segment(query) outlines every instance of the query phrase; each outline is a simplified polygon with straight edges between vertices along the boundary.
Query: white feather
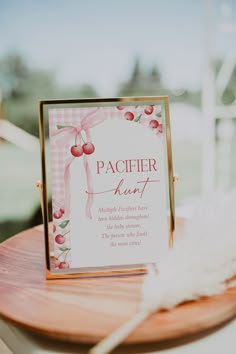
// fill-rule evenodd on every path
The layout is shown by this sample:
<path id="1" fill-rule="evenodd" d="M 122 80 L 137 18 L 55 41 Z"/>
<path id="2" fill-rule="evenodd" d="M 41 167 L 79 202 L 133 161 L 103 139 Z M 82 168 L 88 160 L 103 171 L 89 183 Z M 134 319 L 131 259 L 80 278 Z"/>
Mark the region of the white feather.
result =
<path id="1" fill-rule="evenodd" d="M 217 195 L 210 202 L 206 202 L 199 204 L 194 215 L 186 224 L 184 230 L 183 235 L 175 241 L 174 248 L 170 250 L 168 256 L 162 263 L 158 265 L 158 273 L 151 269 L 145 278 L 142 291 L 141 309 L 145 309 L 152 312 L 161 309 L 170 309 L 187 300 L 195 300 L 201 297 L 222 293 L 226 289 L 225 281 L 236 274 L 236 215 L 235 211 L 236 199 L 236 191 L 228 196 L 224 195 Z"/>
<path id="2" fill-rule="evenodd" d="M 192 300 L 221 293 L 228 287 L 235 286 L 235 281 L 226 286 L 226 280 L 228 280 L 236 274 L 236 215 L 235 211 L 236 199 L 236 191 L 229 196 L 221 195 L 216 195 L 212 201 L 199 204 L 194 216 L 186 223 L 183 234 L 174 242 L 174 248 L 170 250 L 166 259 L 155 267 L 151 265 L 148 268 L 148 272 L 144 279 L 141 297 L 140 310 L 135 316 L 89 351 L 89 354 L 108 354 L 120 343 L 144 320 L 152 313 L 162 309 L 170 309 L 185 301 Z"/>

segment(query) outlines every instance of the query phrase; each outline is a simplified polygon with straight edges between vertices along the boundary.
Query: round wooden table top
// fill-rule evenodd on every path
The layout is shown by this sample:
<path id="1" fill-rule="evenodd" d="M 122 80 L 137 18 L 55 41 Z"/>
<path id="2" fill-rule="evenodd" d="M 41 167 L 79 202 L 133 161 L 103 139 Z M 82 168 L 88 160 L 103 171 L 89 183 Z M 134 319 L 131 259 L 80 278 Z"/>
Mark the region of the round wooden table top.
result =
<path id="1" fill-rule="evenodd" d="M 53 338 L 81 343 L 95 343 L 112 332 L 129 319 L 137 312 L 141 285 L 143 280 L 143 276 L 134 276 L 102 278 L 79 278 L 55 280 L 46 280 L 44 264 L 44 237 L 42 225 L 23 232 L 11 238 L 0 245 L 0 315 L 10 321 L 38 334 Z M 159 341 L 186 337 L 212 328 L 236 316 L 236 288 L 232 288 L 223 294 L 195 302 L 186 303 L 170 311 L 165 311 L 154 314 L 144 322 L 126 339 L 125 343 L 139 343 Z"/>

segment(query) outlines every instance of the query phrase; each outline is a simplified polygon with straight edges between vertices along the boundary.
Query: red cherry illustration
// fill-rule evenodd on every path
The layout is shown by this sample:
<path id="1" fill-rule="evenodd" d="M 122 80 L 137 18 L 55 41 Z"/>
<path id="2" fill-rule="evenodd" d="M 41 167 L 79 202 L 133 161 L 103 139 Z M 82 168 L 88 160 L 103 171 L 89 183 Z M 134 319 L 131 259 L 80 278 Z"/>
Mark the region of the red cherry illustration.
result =
<path id="1" fill-rule="evenodd" d="M 61 210 L 57 211 L 53 213 L 53 217 L 56 219 L 60 219 L 62 217 L 62 213 L 59 211 Z"/>
<path id="2" fill-rule="evenodd" d="M 159 124 L 158 129 L 159 133 L 162 133 L 163 132 L 163 128 L 162 124 Z"/>
<path id="3" fill-rule="evenodd" d="M 152 114 L 154 109 L 153 105 L 149 105 L 151 106 L 147 106 L 144 110 L 144 111 L 147 115 L 151 115 Z"/>
<path id="4" fill-rule="evenodd" d="M 124 115 L 125 119 L 130 120 L 128 121 L 132 121 L 134 118 L 134 114 L 133 113 L 128 111 L 128 113 L 127 111 Z"/>
<path id="5" fill-rule="evenodd" d="M 122 110 L 126 107 L 122 106 L 117 106 L 116 108 L 119 110 Z"/>
<path id="6" fill-rule="evenodd" d="M 82 148 L 84 153 L 87 155 L 88 155 L 92 154 L 95 150 L 95 148 L 94 144 L 93 144 L 89 142 L 84 144 L 83 144 Z"/>
<path id="7" fill-rule="evenodd" d="M 65 213 L 64 208 L 60 208 L 61 215 L 62 214 L 64 214 Z"/>
<path id="8" fill-rule="evenodd" d="M 149 122 L 149 126 L 154 129 L 158 127 L 159 126 L 159 122 L 156 120 L 152 120 Z"/>
<path id="9" fill-rule="evenodd" d="M 61 269 L 69 268 L 69 263 L 67 262 L 60 262 L 59 267 L 58 265 L 59 269 Z"/>
<path id="10" fill-rule="evenodd" d="M 56 230 L 56 226 L 57 225 L 53 224 L 53 232 L 57 231 Z"/>
<path id="11" fill-rule="evenodd" d="M 55 242 L 59 244 L 63 244 L 65 242 L 65 238 L 62 234 L 58 234 L 55 238 Z"/>
<path id="12" fill-rule="evenodd" d="M 83 149 L 81 145 L 73 145 L 70 150 L 72 155 L 76 157 L 81 157 L 79 156 L 83 155 Z"/>

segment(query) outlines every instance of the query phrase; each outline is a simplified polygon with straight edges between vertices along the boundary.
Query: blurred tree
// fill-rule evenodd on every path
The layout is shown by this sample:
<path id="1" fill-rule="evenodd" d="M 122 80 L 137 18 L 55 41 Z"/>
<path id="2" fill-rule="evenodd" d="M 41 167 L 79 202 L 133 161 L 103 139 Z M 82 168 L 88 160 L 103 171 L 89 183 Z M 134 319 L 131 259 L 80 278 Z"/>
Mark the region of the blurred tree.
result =
<path id="1" fill-rule="evenodd" d="M 161 76 L 159 70 L 154 65 L 150 72 L 145 72 L 141 67 L 139 58 L 135 59 L 134 67 L 130 79 L 125 82 L 121 84 L 120 88 L 118 91 L 118 96 L 125 96 L 148 95 L 163 95 L 168 91 L 164 87 L 161 80 Z"/>
<path id="2" fill-rule="evenodd" d="M 159 96 L 168 95 L 170 99 L 170 102 L 183 102 L 194 105 L 200 107 L 201 103 L 201 98 L 200 91 L 191 91 L 184 89 L 175 90 L 171 90 L 167 87 L 166 87 L 162 81 L 160 72 L 156 65 L 153 66 L 150 71 L 144 71 L 141 67 L 139 58 L 137 58 L 134 63 L 134 66 L 129 80 L 121 84 L 120 88 L 118 91 L 118 96 L 129 96 L 148 95 Z"/>
<path id="3" fill-rule="evenodd" d="M 20 99 L 31 96 L 31 97 L 50 94 L 55 91 L 55 75 L 52 71 L 39 70 L 31 69 L 28 65 L 23 57 L 18 54 L 9 54 L 0 59 L 0 86 L 3 93 L 3 97 L 7 99 L 12 99 L 14 100 L 20 98 Z"/>
<path id="4" fill-rule="evenodd" d="M 56 83 L 56 76 L 54 72 L 40 69 L 34 69 L 30 68 L 25 59 L 20 54 L 9 54 L 0 59 L 0 89 L 3 93 L 5 108 L 6 118 L 14 124 L 20 127 L 31 134 L 38 136 L 38 107 L 37 103 L 39 99 L 69 98 L 74 98 L 97 97 L 97 92 L 91 85 L 86 84 L 76 87 L 59 88 Z"/>
<path id="5" fill-rule="evenodd" d="M 140 60 L 141 59 L 137 58 L 134 64 L 133 73 L 132 71 L 130 82 L 135 83 L 133 84 L 139 83 L 141 78 L 142 74 L 140 66 Z"/>
<path id="6" fill-rule="evenodd" d="M 89 84 L 82 84 L 81 86 L 77 87 L 69 87 L 62 89 L 60 94 L 65 98 L 93 98 L 98 97 L 98 93 L 97 92 L 93 86 Z"/>
<path id="7" fill-rule="evenodd" d="M 6 55 L 0 59 L 0 89 L 2 90 L 3 94 L 5 113 L 5 117 L 14 124 L 34 135 L 38 135 L 38 118 L 37 120 L 38 112 L 37 103 L 38 99 L 47 98 L 55 96 L 55 76 L 53 72 L 42 70 L 35 70 L 30 68 L 23 56 L 13 53 Z"/>
<path id="8" fill-rule="evenodd" d="M 157 66 L 154 66 L 151 71 L 151 72 L 150 76 L 153 81 L 161 83 L 161 77 L 159 72 L 156 67 Z"/>
<path id="9" fill-rule="evenodd" d="M 29 70 L 25 62 L 21 56 L 17 54 L 10 54 L 3 57 L 0 61 L 0 86 L 3 92 L 3 96 L 9 96 L 15 98 L 22 97 L 25 93 L 25 85 L 29 77 Z"/>
<path id="10" fill-rule="evenodd" d="M 94 87 L 88 84 L 84 84 L 79 88 L 78 93 L 78 97 L 83 98 L 89 98 L 98 97 L 98 95 Z"/>

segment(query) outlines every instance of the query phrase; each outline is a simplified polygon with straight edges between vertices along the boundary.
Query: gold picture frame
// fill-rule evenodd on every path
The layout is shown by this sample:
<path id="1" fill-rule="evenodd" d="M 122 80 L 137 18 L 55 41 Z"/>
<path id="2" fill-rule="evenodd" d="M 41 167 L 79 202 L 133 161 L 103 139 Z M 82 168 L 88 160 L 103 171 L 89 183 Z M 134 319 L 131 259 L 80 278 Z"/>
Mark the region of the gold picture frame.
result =
<path id="1" fill-rule="evenodd" d="M 145 96 L 141 97 L 126 97 L 106 98 L 84 99 L 39 100 L 39 121 L 40 143 L 42 173 L 41 194 L 41 203 L 45 237 L 46 273 L 46 279 L 53 279 L 92 276 L 107 276 L 125 274 L 135 274 L 145 272 L 146 264 L 126 264 L 122 265 L 74 268 L 55 269 L 52 265 L 55 260 L 52 231 L 49 222 L 50 218 L 49 211 L 48 188 L 49 179 L 48 175 L 47 162 L 48 156 L 47 152 L 46 133 L 49 127 L 49 110 L 67 109 L 72 110 L 76 108 L 117 107 L 129 107 L 133 105 L 136 107 L 156 107 L 157 105 L 161 107 L 162 117 L 163 141 L 165 160 L 165 166 L 168 208 L 169 212 L 168 221 L 168 246 L 172 248 L 173 244 L 175 227 L 175 206 L 174 183 L 172 154 L 169 107 L 169 101 L 168 96 Z M 67 247 L 58 247 L 65 253 Z M 68 126 L 56 125 L 59 127 L 68 128 Z M 66 225 L 66 220 L 59 225 Z"/>

